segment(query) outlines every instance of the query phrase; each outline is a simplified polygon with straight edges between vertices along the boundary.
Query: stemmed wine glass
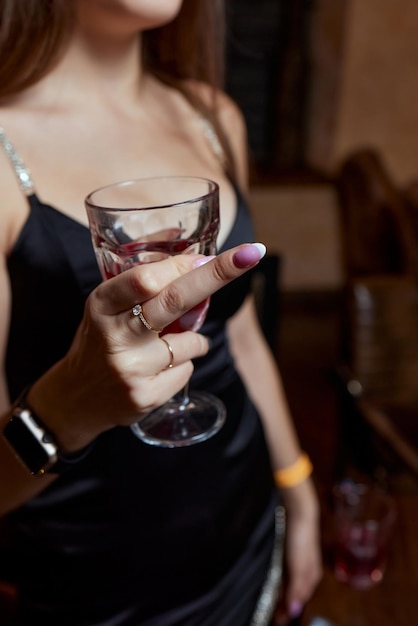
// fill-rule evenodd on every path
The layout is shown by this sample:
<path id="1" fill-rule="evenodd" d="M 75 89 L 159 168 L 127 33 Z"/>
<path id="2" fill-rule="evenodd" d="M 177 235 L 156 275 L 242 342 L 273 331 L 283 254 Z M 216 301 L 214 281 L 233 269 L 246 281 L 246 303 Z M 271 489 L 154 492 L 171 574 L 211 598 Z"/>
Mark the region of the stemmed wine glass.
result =
<path id="1" fill-rule="evenodd" d="M 197 253 L 212 256 L 216 251 L 216 241 L 219 230 L 219 189 L 216 183 L 206 178 L 174 176 L 162 176 L 151 178 L 125 181 L 105 186 L 90 193 L 85 199 L 85 203 L 93 245 L 100 270 L 104 279 L 108 279 L 136 265 L 158 261 L 177 254 Z M 223 403 L 213 395 L 202 391 L 189 391 L 188 384 L 184 390 L 131 426 L 134 433 L 143 441 L 150 444 L 165 447 L 185 446 L 204 441 L 218 432 L 225 420 L 226 412 Z M 209 303 L 209 298 L 165 328 L 164 333 L 199 329 L 204 321 Z"/>

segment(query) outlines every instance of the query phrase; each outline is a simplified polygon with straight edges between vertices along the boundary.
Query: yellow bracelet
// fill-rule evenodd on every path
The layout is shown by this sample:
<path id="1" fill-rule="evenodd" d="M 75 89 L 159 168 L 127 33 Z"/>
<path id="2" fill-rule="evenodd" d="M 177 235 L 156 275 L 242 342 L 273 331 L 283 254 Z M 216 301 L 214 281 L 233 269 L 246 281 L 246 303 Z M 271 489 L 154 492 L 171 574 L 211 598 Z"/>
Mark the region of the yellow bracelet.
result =
<path id="1" fill-rule="evenodd" d="M 311 461 L 306 453 L 301 453 L 297 460 L 294 463 L 287 467 L 274 471 L 274 479 L 275 483 L 278 488 L 287 488 L 295 486 L 302 482 L 311 475 L 313 468 Z"/>

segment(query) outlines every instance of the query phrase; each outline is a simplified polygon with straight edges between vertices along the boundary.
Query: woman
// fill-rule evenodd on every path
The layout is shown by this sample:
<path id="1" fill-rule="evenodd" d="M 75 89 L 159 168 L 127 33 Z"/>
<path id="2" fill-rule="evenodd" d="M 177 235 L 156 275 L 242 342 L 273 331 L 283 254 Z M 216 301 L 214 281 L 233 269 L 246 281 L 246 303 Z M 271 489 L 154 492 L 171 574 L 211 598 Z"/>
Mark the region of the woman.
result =
<path id="1" fill-rule="evenodd" d="M 244 197 L 247 186 L 245 131 L 236 107 L 216 86 L 217 55 L 213 46 L 220 28 L 219 2 L 183 0 L 7 0 L 2 3 L 0 50 L 0 124 L 3 129 L 0 174 L 2 194 L 1 343 L 5 364 L 1 390 L 4 431 L 1 440 L 1 511 L 11 535 L 1 557 L 3 575 L 19 587 L 19 623 L 53 625 L 245 625 L 261 613 L 259 601 L 269 574 L 275 540 L 276 476 L 288 514 L 287 559 L 290 580 L 286 595 L 286 613 L 296 617 L 319 579 L 318 508 L 307 459 L 301 454 L 274 364 L 257 325 L 246 270 L 260 260 L 260 246 L 235 246 L 253 237 Z M 141 267 L 100 284 L 82 201 L 89 191 L 114 181 L 164 174 L 205 176 L 219 182 L 221 194 L 221 226 L 218 258 L 194 270 L 200 260 L 185 256 Z M 182 388 L 192 373 L 191 384 L 216 393 L 228 407 L 227 424 L 208 442 L 177 450 L 158 449 L 138 441 L 127 426 Z M 197 286 L 209 294 L 237 278 L 212 299 L 207 322 L 200 332 L 165 336 L 173 349 L 174 367 L 167 368 L 167 346 L 131 313 L 135 303 L 142 303 L 145 317 L 153 327 L 163 327 L 196 303 Z M 49 432 L 60 453 L 60 462 L 38 478 L 29 473 L 31 464 L 42 471 L 46 468 L 22 450 L 22 433 L 16 430 L 26 413 Z M 14 419 L 10 428 L 11 405 L 27 387 Z"/>

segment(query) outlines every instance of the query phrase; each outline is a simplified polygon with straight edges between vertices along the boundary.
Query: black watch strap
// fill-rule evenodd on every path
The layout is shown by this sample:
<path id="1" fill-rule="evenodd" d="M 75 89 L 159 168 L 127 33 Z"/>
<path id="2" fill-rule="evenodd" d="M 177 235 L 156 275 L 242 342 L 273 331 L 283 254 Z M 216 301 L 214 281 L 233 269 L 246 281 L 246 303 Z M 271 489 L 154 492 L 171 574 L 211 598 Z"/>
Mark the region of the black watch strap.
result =
<path id="1" fill-rule="evenodd" d="M 51 467 L 48 471 L 48 473 L 57 474 L 61 474 L 75 467 L 88 456 L 92 449 L 94 444 L 92 443 L 82 449 L 72 453 L 62 454 L 58 449 L 57 456 L 57 460 Z"/>
<path id="2" fill-rule="evenodd" d="M 11 447 L 15 455 L 19 459 L 32 475 L 42 476 L 48 473 L 53 474 L 61 474 L 74 467 L 87 457 L 93 446 L 93 443 L 74 453 L 63 455 L 53 435 L 28 405 L 26 401 L 28 388 L 19 398 L 14 406 L 12 415 L 3 429 L 3 437 Z"/>

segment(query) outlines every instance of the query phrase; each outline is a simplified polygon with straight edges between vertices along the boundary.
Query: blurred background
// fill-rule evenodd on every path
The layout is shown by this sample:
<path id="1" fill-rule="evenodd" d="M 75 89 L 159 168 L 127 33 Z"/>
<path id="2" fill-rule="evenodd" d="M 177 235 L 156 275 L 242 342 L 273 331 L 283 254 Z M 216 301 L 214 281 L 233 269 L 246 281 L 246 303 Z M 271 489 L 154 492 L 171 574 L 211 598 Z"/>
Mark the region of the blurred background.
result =
<path id="1" fill-rule="evenodd" d="M 261 231 L 270 248 L 285 252 L 286 262 L 283 271 L 283 284 L 287 290 L 333 289 L 341 285 L 335 214 L 335 195 L 327 179 L 335 176 L 343 158 L 359 147 L 372 146 L 383 155 L 392 175 L 399 184 L 405 184 L 418 176 L 418 79 L 418 7 L 414 0 L 307 0 L 258 0 L 257 5 L 251 0 L 227 0 L 228 30 L 226 89 L 241 106 L 247 122 L 252 163 L 253 193 L 256 199 Z M 271 198 L 271 187 L 280 186 L 280 203 Z M 315 209 L 307 210 L 307 197 Z"/>
<path id="2" fill-rule="evenodd" d="M 321 496 L 325 577 L 299 622 L 304 626 L 320 616 L 339 626 L 410 626 L 418 622 L 414 597 L 418 579 L 418 533 L 414 521 L 418 513 L 418 254 L 418 4 L 413 0 L 246 0 L 227 0 L 228 32 L 226 86 L 246 117 L 251 163 L 251 199 L 259 241 L 265 242 L 275 270 L 265 284 L 275 295 L 261 301 L 271 314 L 263 317 L 281 371 L 302 444 L 314 461 L 316 482 Z M 347 476 L 374 482 L 394 496 L 399 513 L 389 551 L 387 572 L 381 584 L 361 592 L 336 581 L 332 571 L 333 528 L 332 491 L 336 482 Z"/>

